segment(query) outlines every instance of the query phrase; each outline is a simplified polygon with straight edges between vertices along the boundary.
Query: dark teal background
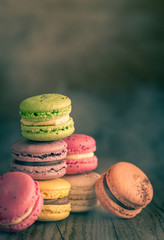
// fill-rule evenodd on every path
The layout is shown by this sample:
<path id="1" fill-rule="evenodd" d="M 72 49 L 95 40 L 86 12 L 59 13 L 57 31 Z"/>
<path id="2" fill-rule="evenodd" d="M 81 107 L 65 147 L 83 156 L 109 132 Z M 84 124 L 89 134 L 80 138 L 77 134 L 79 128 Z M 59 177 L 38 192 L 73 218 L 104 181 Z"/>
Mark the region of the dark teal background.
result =
<path id="1" fill-rule="evenodd" d="M 1 145 L 0 158 L 3 163 L 0 170 L 2 173 L 10 169 L 11 153 L 11 145 L 13 141 L 17 140 L 21 137 L 19 119 L 19 105 L 22 100 L 31 96 L 44 93 L 56 92 L 69 96 L 72 101 L 72 113 L 75 123 L 76 133 L 84 133 L 95 137 L 97 144 L 97 154 L 99 158 L 99 170 L 104 172 L 103 161 L 109 166 L 116 161 L 128 161 L 134 163 L 149 173 L 149 170 L 157 168 L 157 171 L 163 167 L 164 113 L 163 107 L 164 99 L 163 91 L 164 87 L 163 74 L 164 51 L 163 36 L 163 1 L 132 1 L 126 0 L 118 1 L 110 0 L 82 1 L 66 0 L 54 1 L 50 0 L 44 1 L 7 1 L 0 1 L 0 101 L 1 115 L 0 119 Z"/>
<path id="2" fill-rule="evenodd" d="M 132 94 L 138 86 L 144 84 L 146 88 L 150 86 L 157 86 L 163 89 L 163 84 L 164 70 L 163 65 L 164 59 L 163 16 L 164 2 L 159 0 L 155 1 L 137 0 L 132 1 L 128 0 L 111 0 L 79 1 L 71 0 L 21 1 L 2 0 L 0 3 L 0 99 L 1 115 L 13 115 L 18 111 L 17 107 L 21 100 L 27 97 L 42 93 L 53 92 L 59 92 L 69 95 L 74 91 L 81 91 L 84 93 L 91 93 L 97 98 L 108 99 L 122 95 L 124 99 L 124 94 Z"/>

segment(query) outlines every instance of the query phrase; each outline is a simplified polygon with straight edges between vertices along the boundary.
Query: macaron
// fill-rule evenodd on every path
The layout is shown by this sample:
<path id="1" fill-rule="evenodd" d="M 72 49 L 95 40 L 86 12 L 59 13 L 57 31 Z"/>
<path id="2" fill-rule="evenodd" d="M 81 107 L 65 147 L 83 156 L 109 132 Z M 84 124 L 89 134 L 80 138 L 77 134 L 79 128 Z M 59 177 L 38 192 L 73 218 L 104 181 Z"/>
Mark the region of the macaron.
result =
<path id="1" fill-rule="evenodd" d="M 89 172 L 93 170 L 97 167 L 98 163 L 98 160 L 94 153 L 96 150 L 96 143 L 94 139 L 90 136 L 82 134 L 72 134 L 72 135 L 63 139 L 67 144 L 67 152 L 66 161 L 67 165 L 66 174 L 77 174 L 82 173 Z"/>
<path id="2" fill-rule="evenodd" d="M 77 175 L 66 175 L 61 179 L 63 179 L 67 181 L 71 184 L 71 188 L 69 196 L 69 199 L 71 204 L 72 212 L 83 212 L 88 211 L 93 209 L 99 205 L 95 191 L 95 184 L 97 180 L 98 180 L 100 176 L 98 173 L 94 172 L 90 172 L 90 173 L 81 174 Z"/>
<path id="3" fill-rule="evenodd" d="M 68 97 L 55 93 L 53 94 L 45 94 L 32 97 L 28 98 L 21 102 L 20 106 L 21 124 L 21 131 L 23 136 L 28 139 L 36 141 L 51 141 L 60 139 L 66 137 L 70 135 L 74 132 L 74 124 L 73 120 L 69 115 L 71 111 L 71 101 Z"/>
<path id="4" fill-rule="evenodd" d="M 29 174 L 33 179 L 40 180 L 57 178 L 62 176 L 65 175 L 67 166 L 65 161 L 64 158 L 66 157 L 67 149 L 67 143 L 62 140 L 55 141 L 51 142 L 38 142 L 30 141 L 25 139 L 20 141 L 15 142 L 12 146 L 12 156 L 13 160 L 11 164 L 11 171 L 20 171 Z"/>
<path id="5" fill-rule="evenodd" d="M 4 231 L 11 232 L 16 232 L 25 229 L 34 223 L 37 219 L 42 209 L 43 205 L 43 198 L 41 192 L 40 192 L 38 183 L 33 180 L 30 176 L 24 173 L 18 172 L 9 172 L 0 176 L 0 229 Z"/>
<path id="6" fill-rule="evenodd" d="M 131 218 L 136 216 L 145 207 L 150 203 L 153 197 L 153 188 L 148 178 L 143 171 L 134 165 L 130 163 L 126 162 L 120 162 L 115 164 L 108 169 L 106 173 L 102 174 L 100 178 L 96 183 L 95 188 L 97 196 L 102 206 L 115 215 L 119 217 L 126 218 Z"/>
<path id="7" fill-rule="evenodd" d="M 70 191 L 71 185 L 65 180 L 58 178 L 58 179 L 43 181 L 38 181 L 40 188 L 42 194 L 44 199 L 44 203 L 42 211 L 38 219 L 40 221 L 55 221 L 62 220 L 68 217 L 70 213 L 71 209 L 71 206 L 68 197 L 68 195 Z"/>

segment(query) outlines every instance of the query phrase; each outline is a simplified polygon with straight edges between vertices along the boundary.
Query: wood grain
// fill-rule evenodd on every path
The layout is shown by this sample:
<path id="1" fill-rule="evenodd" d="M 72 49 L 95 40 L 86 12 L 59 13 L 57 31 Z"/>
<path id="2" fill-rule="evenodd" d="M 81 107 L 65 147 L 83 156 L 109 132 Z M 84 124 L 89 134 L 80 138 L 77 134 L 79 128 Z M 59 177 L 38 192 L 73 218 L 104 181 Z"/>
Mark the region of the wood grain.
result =
<path id="1" fill-rule="evenodd" d="M 128 220 L 117 218 L 104 211 L 101 207 L 89 213 L 77 214 L 71 214 L 70 218 L 67 221 L 58 223 L 58 225 L 60 228 L 63 238 L 67 240 L 72 239 L 77 239 L 82 240 L 86 239 L 90 240 L 93 239 L 97 240 L 104 239 L 116 239 L 125 240 L 130 239 L 137 240 L 148 239 L 153 240 L 158 239 L 162 239 L 164 232 L 163 212 L 158 209 L 154 201 L 153 201 L 151 205 L 144 209 L 142 211 L 139 215 L 132 219 L 128 219 Z"/>
<path id="2" fill-rule="evenodd" d="M 50 239 L 57 239 L 62 240 L 61 234 L 60 233 L 57 227 L 55 222 L 51 223 L 49 223 L 35 222 L 32 226 L 25 230 L 17 233 L 8 233 L 0 232 L 0 239 L 3 240 L 11 240 L 9 239 L 15 240 L 19 239 L 20 240 L 34 240 L 45 239 L 43 240 Z"/>

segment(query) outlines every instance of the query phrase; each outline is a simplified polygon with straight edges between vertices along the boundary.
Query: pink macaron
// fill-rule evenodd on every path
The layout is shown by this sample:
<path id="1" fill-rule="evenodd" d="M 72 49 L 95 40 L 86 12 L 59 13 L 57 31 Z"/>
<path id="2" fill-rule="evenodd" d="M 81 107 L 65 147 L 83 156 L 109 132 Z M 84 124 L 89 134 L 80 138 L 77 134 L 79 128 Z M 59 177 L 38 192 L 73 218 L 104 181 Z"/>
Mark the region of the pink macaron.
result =
<path id="1" fill-rule="evenodd" d="M 26 173 L 30 175 L 33 179 L 38 180 L 54 179 L 55 178 L 62 177 L 66 172 L 66 168 L 67 166 L 65 160 L 64 160 L 66 156 L 67 150 L 67 145 L 65 141 L 61 140 L 49 142 L 38 142 L 26 140 L 16 141 L 12 146 L 12 154 L 13 160 L 11 164 L 11 171 L 18 171 Z"/>
<path id="2" fill-rule="evenodd" d="M 67 144 L 67 155 L 65 160 L 67 165 L 66 174 L 77 174 L 82 173 L 89 172 L 93 170 L 97 167 L 98 161 L 97 157 L 93 154 L 96 150 L 96 143 L 94 139 L 94 138 L 91 137 L 83 134 L 72 134 L 72 135 L 68 137 L 63 139 Z"/>
<path id="3" fill-rule="evenodd" d="M 33 180 L 30 176 L 24 173 L 18 172 L 9 172 L 0 176 L 0 194 L 1 192 L 0 199 L 0 229 L 4 231 L 11 232 L 15 232 L 20 231 L 28 227 L 34 223 L 40 215 L 43 205 L 43 198 L 39 189 L 39 186 L 37 182 Z"/>

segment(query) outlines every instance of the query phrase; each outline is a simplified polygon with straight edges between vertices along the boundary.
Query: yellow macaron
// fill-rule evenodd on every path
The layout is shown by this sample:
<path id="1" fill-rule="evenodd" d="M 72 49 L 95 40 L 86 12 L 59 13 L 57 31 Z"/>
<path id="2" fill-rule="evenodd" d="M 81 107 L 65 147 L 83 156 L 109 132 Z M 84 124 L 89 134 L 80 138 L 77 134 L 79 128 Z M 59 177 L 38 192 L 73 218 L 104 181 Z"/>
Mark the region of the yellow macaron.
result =
<path id="1" fill-rule="evenodd" d="M 56 221 L 64 219 L 69 216 L 71 210 L 71 206 L 68 197 L 70 190 L 71 186 L 70 183 L 63 179 L 58 178 L 58 179 L 49 180 L 45 181 L 38 181 L 40 188 L 40 190 L 42 194 L 44 199 L 44 203 L 42 211 L 38 219 L 40 221 Z"/>

